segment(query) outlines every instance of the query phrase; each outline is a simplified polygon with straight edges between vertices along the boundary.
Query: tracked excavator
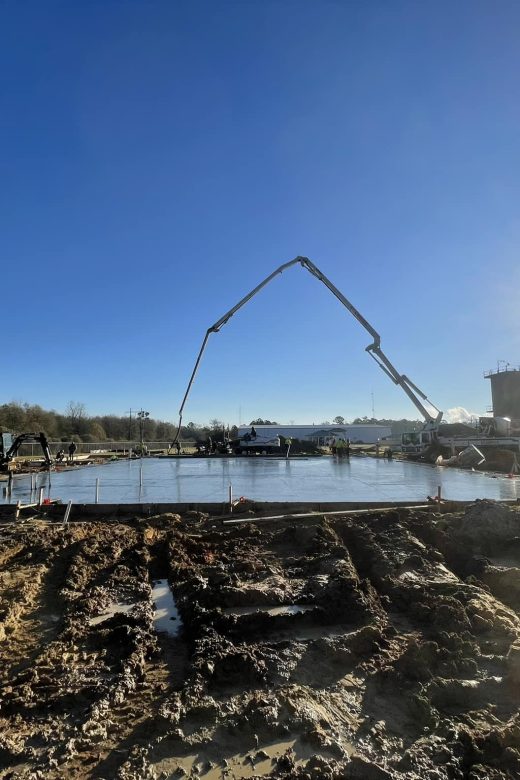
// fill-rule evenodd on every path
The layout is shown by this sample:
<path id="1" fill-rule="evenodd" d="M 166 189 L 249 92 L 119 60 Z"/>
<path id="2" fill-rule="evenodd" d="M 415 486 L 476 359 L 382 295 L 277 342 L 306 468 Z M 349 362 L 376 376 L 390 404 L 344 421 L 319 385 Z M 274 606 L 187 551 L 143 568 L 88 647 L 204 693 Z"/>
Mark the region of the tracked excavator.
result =
<path id="1" fill-rule="evenodd" d="M 250 300 L 277 276 L 294 265 L 299 265 L 324 284 L 366 330 L 373 340 L 365 349 L 394 384 L 399 385 L 419 411 L 424 421 L 423 430 L 413 433 L 405 433 L 401 435 L 398 447 L 404 452 L 417 455 L 426 450 L 436 441 L 438 428 L 443 414 L 407 376 L 398 372 L 381 348 L 381 338 L 379 334 L 357 309 L 324 274 L 306 257 L 299 256 L 280 266 L 262 281 L 207 330 L 195 363 L 179 412 L 179 419 L 176 437 L 169 448 L 172 449 L 179 438 L 182 422 L 183 411 L 196 375 L 210 335 L 217 332 Z M 425 402 L 432 409 L 433 413 L 426 407 Z"/>
<path id="2" fill-rule="evenodd" d="M 29 443 L 31 444 L 36 443 L 40 445 L 42 450 L 46 468 L 50 468 L 52 464 L 52 458 L 47 438 L 44 433 L 30 432 L 28 433 L 22 433 L 15 437 L 10 433 L 2 433 L 0 437 L 0 473 L 4 473 L 8 471 L 12 471 L 14 465 L 13 461 L 22 445 Z"/>

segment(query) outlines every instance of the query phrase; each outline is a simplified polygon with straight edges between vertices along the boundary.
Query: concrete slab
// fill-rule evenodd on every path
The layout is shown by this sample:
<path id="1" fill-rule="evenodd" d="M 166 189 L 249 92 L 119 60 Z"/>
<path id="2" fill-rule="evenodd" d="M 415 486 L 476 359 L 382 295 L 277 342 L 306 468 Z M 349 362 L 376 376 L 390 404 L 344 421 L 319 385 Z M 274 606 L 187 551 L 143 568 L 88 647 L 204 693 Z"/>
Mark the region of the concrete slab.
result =
<path id="1" fill-rule="evenodd" d="M 288 461 L 257 458 L 213 459 L 179 459 L 173 460 L 153 458 L 118 462 L 60 473 L 37 474 L 37 489 L 44 485 L 46 497 L 59 498 L 64 502 L 71 500 L 76 504 L 93 504 L 95 500 L 95 483 L 99 478 L 99 502 L 103 504 L 190 504 L 227 502 L 230 483 L 235 500 L 242 496 L 258 501 L 281 502 L 363 502 L 384 503 L 408 501 L 422 503 L 428 495 L 435 496 L 441 484 L 443 498 L 455 500 L 472 500 L 482 498 L 513 500 L 520 496 L 520 480 L 494 475 L 398 461 L 378 460 L 366 457 L 352 457 L 349 461 L 324 457 Z M 35 491 L 31 491 L 31 475 L 15 478 L 11 496 L 1 496 L 1 503 L 29 503 Z"/>

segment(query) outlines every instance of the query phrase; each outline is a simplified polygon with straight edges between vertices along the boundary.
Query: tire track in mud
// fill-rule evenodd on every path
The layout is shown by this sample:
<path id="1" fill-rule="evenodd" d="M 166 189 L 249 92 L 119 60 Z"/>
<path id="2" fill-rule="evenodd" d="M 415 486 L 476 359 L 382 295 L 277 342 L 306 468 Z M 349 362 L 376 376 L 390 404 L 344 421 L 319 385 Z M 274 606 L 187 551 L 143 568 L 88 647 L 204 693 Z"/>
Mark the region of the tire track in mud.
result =
<path id="1" fill-rule="evenodd" d="M 69 603 L 66 610 L 69 634 L 73 637 L 75 654 L 73 664 L 76 669 L 94 652 L 103 658 L 103 684 L 75 719 L 66 738 L 61 738 L 66 750 L 50 757 L 45 776 L 60 777 L 60 770 L 54 765 L 66 763 L 71 776 L 114 777 L 129 751 L 135 752 L 151 731 L 160 732 L 158 712 L 165 695 L 182 685 L 186 655 L 185 643 L 156 636 L 152 621 L 151 570 L 155 568 L 154 552 L 143 540 L 143 536 L 122 527 L 104 541 L 90 540 L 81 546 L 72 560 L 63 589 Z M 133 608 L 126 613 L 110 612 L 112 606 L 123 600 Z M 99 681 L 93 680 L 93 687 L 99 687 Z"/>
<path id="2" fill-rule="evenodd" d="M 60 620 L 47 636 L 44 624 L 34 637 L 30 662 L 19 658 L 27 630 L 20 626 L 11 646 L 10 666 L 23 662 L 16 675 L 3 673 L 0 706 L 0 777 L 82 778 L 136 780 L 191 776 L 214 780 L 249 777 L 402 780 L 504 780 L 520 777 L 520 627 L 517 583 L 520 570 L 510 566 L 520 532 L 519 513 L 481 501 L 462 514 L 439 516 L 411 512 L 327 519 L 215 528 L 215 522 L 194 513 L 183 518 L 170 515 L 127 523 L 99 523 L 63 530 L 47 526 L 32 534 L 22 529 L 6 545 L 14 553 L 4 558 L 4 571 L 24 582 L 31 574 L 31 560 L 43 572 L 23 615 L 32 619 L 58 609 Z M 151 586 L 154 580 L 169 580 L 184 626 L 179 637 L 162 636 L 155 629 Z"/>
<path id="3" fill-rule="evenodd" d="M 401 754 L 414 745 L 421 733 L 435 729 L 441 721 L 469 713 L 469 718 L 460 717 L 460 725 L 472 725 L 472 715 L 496 700 L 498 713 L 504 721 L 516 713 L 516 699 L 509 694 L 503 682 L 486 678 L 488 659 L 482 659 L 480 642 L 475 640 L 474 632 L 490 603 L 487 595 L 471 585 L 467 587 L 442 562 L 442 554 L 433 548 L 427 549 L 421 541 L 408 531 L 403 534 L 398 517 L 394 528 L 373 528 L 356 520 L 347 524 L 346 544 L 356 565 L 358 577 L 362 574 L 379 597 L 371 602 L 372 617 L 376 616 L 373 646 L 364 648 L 362 667 L 376 666 L 376 671 L 366 679 L 362 713 L 367 722 L 366 731 L 371 741 L 381 742 L 381 753 L 391 757 L 389 746 L 397 739 L 397 749 Z M 509 610 L 502 610 L 494 604 L 493 634 L 482 643 L 482 649 L 498 654 L 497 663 L 505 667 L 504 656 L 518 627 Z M 389 734 L 379 724 L 399 723 L 402 736 Z M 457 764 L 465 763 L 456 754 L 447 776 L 458 776 Z M 386 622 L 376 601 L 385 603 L 398 613 L 386 612 Z M 310 666 L 319 677 L 319 667 L 311 660 Z M 411 763 L 413 753 L 409 752 L 405 759 Z M 314 551 L 320 554 L 319 537 Z M 248 682 L 243 668 L 240 677 Z M 365 733 L 360 730 L 360 747 Z M 218 629 L 226 631 L 220 620 Z M 337 551 L 347 559 L 346 552 Z M 249 638 L 254 645 L 254 633 Z M 510 776 L 509 768 L 504 776 Z"/>
<path id="4" fill-rule="evenodd" d="M 11 676 L 22 670 L 33 662 L 42 648 L 46 646 L 59 634 L 63 603 L 58 593 L 63 581 L 63 574 L 74 554 L 74 548 L 44 552 L 36 545 L 16 545 L 16 553 L 0 573 L 0 597 L 7 606 L 3 617 L 4 638 L 2 646 L 3 670 Z"/>
<path id="5" fill-rule="evenodd" d="M 461 581 L 457 575 L 442 563 L 442 556 L 437 548 L 428 548 L 415 536 L 410 537 L 406 545 L 402 540 L 396 545 L 390 530 L 386 533 L 379 533 L 361 553 L 365 563 L 372 558 L 372 572 L 379 590 L 390 598 L 392 608 L 400 610 L 397 622 L 389 615 L 394 628 L 401 631 L 404 616 L 413 641 L 397 664 L 414 662 L 415 668 L 411 677 L 427 678 L 430 670 L 436 669 L 441 677 L 465 680 L 469 684 L 465 696 L 470 704 L 471 683 L 479 684 L 479 679 L 488 677 L 489 663 L 482 651 L 493 652 L 497 661 L 496 671 L 504 672 L 505 665 L 503 655 L 501 666 L 497 659 L 510 647 L 512 633 L 519 629 L 512 613 L 472 583 Z M 394 571 L 389 570 L 388 547 L 381 549 L 381 542 L 386 535 L 388 544 L 401 551 L 401 555 L 394 563 Z M 491 612 L 494 620 L 488 627 L 491 633 L 482 640 L 479 635 L 483 622 L 482 613 Z M 445 697 L 447 707 L 450 703 L 450 688 L 455 702 L 457 697 L 457 684 L 449 681 Z M 510 707 L 510 715 L 514 712 L 511 698 L 502 691 L 503 697 Z M 411 555 L 403 559 L 402 552 L 412 547 Z M 416 531 L 424 529 L 424 523 L 419 520 Z M 436 695 L 436 701 L 442 701 L 442 695 Z M 484 699 L 494 698 L 486 694 Z"/>

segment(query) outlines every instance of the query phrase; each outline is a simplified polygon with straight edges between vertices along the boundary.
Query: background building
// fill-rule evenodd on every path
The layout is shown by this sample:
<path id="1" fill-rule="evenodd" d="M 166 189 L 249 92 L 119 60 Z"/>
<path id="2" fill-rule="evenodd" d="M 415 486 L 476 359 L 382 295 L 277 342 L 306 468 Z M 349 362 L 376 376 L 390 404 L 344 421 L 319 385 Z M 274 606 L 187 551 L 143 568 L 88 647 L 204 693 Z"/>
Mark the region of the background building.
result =
<path id="1" fill-rule="evenodd" d="M 496 371 L 491 370 L 483 375 L 490 380 L 491 386 L 493 413 L 493 417 L 507 417 L 514 421 L 520 420 L 520 368 L 511 368 L 507 362 L 502 370 L 499 365 Z"/>

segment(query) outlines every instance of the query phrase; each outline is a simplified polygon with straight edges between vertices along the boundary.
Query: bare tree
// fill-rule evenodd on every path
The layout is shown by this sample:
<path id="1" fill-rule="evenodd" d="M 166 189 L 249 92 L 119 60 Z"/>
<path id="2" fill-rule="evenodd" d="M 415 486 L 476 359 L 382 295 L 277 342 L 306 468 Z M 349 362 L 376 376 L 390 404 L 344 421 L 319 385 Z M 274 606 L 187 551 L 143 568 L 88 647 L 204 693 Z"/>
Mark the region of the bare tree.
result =
<path id="1" fill-rule="evenodd" d="M 70 424 L 72 433 L 81 434 L 85 421 L 87 418 L 86 407 L 84 403 L 73 401 L 69 401 L 65 411 Z"/>

